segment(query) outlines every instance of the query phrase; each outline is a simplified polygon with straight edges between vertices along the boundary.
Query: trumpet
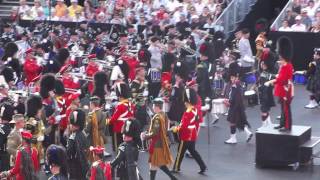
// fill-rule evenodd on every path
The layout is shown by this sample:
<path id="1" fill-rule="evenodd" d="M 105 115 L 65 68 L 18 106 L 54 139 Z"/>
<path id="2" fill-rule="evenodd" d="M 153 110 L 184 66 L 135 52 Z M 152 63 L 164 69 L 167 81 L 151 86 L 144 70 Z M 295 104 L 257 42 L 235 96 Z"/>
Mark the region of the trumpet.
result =
<path id="1" fill-rule="evenodd" d="M 68 93 L 81 93 L 81 91 L 76 89 L 69 88 L 65 88 L 65 92 Z"/>
<path id="2" fill-rule="evenodd" d="M 73 73 L 71 72 L 67 74 L 71 75 L 73 78 L 77 78 L 79 80 L 88 81 L 92 82 L 94 81 L 93 77 L 89 77 L 85 75 L 78 73 Z M 64 77 L 61 75 L 57 75 L 56 78 L 61 79 Z"/>

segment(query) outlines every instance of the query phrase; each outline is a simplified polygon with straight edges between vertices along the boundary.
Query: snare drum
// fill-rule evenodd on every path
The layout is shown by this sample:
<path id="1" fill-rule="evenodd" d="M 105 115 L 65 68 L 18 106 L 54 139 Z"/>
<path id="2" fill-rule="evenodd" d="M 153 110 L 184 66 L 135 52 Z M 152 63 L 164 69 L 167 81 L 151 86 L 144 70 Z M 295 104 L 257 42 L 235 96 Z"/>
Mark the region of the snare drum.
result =
<path id="1" fill-rule="evenodd" d="M 296 71 L 294 75 L 294 83 L 297 84 L 303 84 L 301 85 L 306 84 L 306 79 L 304 71 Z"/>
<path id="2" fill-rule="evenodd" d="M 256 77 L 254 72 L 248 72 L 250 73 L 246 73 L 245 76 L 245 83 L 248 84 L 255 84 L 256 82 Z"/>
<path id="3" fill-rule="evenodd" d="M 247 99 L 248 100 L 248 104 L 249 106 L 253 106 L 258 104 L 258 97 L 255 91 L 253 90 L 247 90 L 249 91 L 245 91 L 244 95 Z"/>
<path id="4" fill-rule="evenodd" d="M 211 113 L 216 114 L 225 114 L 227 112 L 227 108 L 225 104 L 224 103 L 225 99 L 221 98 L 217 99 L 213 99 L 212 102 L 212 108 Z"/>

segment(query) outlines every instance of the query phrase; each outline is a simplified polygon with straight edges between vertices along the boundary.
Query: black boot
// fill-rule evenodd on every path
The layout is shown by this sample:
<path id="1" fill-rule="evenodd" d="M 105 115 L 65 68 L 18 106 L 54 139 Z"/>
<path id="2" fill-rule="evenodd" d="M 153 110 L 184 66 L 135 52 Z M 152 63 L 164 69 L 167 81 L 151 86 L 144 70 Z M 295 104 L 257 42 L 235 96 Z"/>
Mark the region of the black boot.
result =
<path id="1" fill-rule="evenodd" d="M 159 168 L 171 178 L 171 180 L 177 180 L 177 179 L 170 171 L 167 166 L 162 166 Z"/>
<path id="2" fill-rule="evenodd" d="M 155 170 L 150 170 L 150 180 L 155 180 L 156 174 L 157 171 Z"/>

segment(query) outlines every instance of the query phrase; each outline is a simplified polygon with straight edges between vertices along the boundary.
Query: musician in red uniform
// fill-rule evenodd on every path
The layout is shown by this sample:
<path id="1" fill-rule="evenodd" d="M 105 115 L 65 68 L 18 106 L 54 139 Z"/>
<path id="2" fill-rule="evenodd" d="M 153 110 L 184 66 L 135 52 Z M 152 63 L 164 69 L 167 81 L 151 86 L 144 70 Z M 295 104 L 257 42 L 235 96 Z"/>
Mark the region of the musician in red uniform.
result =
<path id="1" fill-rule="evenodd" d="M 116 89 L 116 93 L 119 98 L 119 102 L 117 106 L 116 105 L 115 110 L 111 118 L 107 120 L 107 124 L 111 125 L 113 133 L 112 136 L 113 150 L 115 151 L 117 150 L 119 145 L 123 142 L 122 137 L 121 131 L 125 121 L 128 120 L 132 119 L 134 117 L 135 107 L 129 100 L 129 90 L 128 86 L 124 83 L 117 83 L 115 87 Z"/>
<path id="2" fill-rule="evenodd" d="M 38 158 L 38 151 L 34 148 L 31 147 L 31 143 L 32 135 L 30 132 L 26 131 L 22 131 L 21 133 L 22 139 L 22 144 L 18 150 L 16 156 L 15 164 L 13 168 L 11 170 L 3 172 L 0 175 L 0 179 L 5 178 L 14 178 L 17 180 L 34 179 L 36 175 L 36 174 L 39 170 L 40 166 Z"/>
<path id="3" fill-rule="evenodd" d="M 178 132 L 180 137 L 180 143 L 179 143 L 177 156 L 173 167 L 173 172 L 179 172 L 182 160 L 187 149 L 189 151 L 200 167 L 200 169 L 199 174 L 203 174 L 207 169 L 207 168 L 199 153 L 196 151 L 195 147 L 195 143 L 198 137 L 199 124 L 200 122 L 198 109 L 196 108 L 197 102 L 197 96 L 196 92 L 192 89 L 187 88 L 185 91 L 183 96 L 186 107 L 186 110 L 183 115 L 182 118 L 180 125 L 171 129 L 175 132 Z"/>
<path id="4" fill-rule="evenodd" d="M 286 37 L 281 37 L 278 41 L 279 60 L 280 66 L 281 66 L 278 74 L 276 79 L 271 80 L 265 83 L 266 87 L 273 83 L 274 87 L 274 95 L 278 97 L 279 97 L 279 101 L 281 105 L 281 117 L 279 126 L 276 126 L 275 129 L 279 129 L 281 131 L 289 131 L 291 130 L 292 122 L 292 118 L 290 105 L 292 101 L 293 97 L 293 86 L 292 79 L 294 70 L 290 60 L 292 57 L 292 44 L 290 39 Z"/>
<path id="5" fill-rule="evenodd" d="M 99 146 L 95 147 L 92 147 L 91 145 L 90 149 L 91 153 L 92 151 L 94 156 L 93 156 L 95 161 L 93 163 L 91 166 L 90 170 L 87 175 L 88 176 L 90 180 L 112 180 L 112 174 L 110 162 L 104 162 L 104 148 Z"/>
<path id="6" fill-rule="evenodd" d="M 38 64 L 36 59 L 35 59 L 33 54 L 33 50 L 30 48 L 25 52 L 26 54 L 26 58 L 23 69 L 25 76 L 25 84 L 27 85 L 32 82 L 40 74 L 42 70 L 42 66 Z"/>
<path id="7" fill-rule="evenodd" d="M 87 66 L 86 69 L 86 74 L 88 77 L 92 77 L 93 78 L 95 74 L 95 73 L 99 71 L 99 67 L 97 63 L 93 61 L 90 61 Z M 94 87 L 93 82 L 87 82 L 89 83 L 88 85 L 88 89 L 90 93 L 90 95 L 93 91 Z M 88 56 L 89 60 L 91 58 L 91 59 L 95 56 L 90 56 L 90 58 Z"/>

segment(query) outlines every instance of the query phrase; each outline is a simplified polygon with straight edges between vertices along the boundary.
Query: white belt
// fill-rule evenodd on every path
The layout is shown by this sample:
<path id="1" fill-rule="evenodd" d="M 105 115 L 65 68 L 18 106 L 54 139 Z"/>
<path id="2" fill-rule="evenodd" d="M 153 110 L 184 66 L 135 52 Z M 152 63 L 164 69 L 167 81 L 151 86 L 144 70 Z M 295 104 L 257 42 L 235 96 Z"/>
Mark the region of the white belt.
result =
<path id="1" fill-rule="evenodd" d="M 189 124 L 188 129 L 195 129 L 197 127 L 194 125 L 190 125 Z"/>

